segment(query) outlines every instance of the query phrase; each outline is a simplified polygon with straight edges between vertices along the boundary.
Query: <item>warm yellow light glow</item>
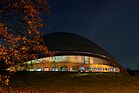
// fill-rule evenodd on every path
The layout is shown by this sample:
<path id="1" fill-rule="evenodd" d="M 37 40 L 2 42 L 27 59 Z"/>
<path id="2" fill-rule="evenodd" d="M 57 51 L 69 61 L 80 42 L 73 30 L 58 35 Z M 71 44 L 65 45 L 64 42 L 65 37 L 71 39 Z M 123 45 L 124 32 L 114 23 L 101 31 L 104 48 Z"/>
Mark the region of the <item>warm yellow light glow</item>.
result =
<path id="1" fill-rule="evenodd" d="M 114 67 L 109 65 L 105 65 L 106 63 L 108 64 L 109 62 L 103 59 L 98 58 L 94 57 L 85 56 L 77 55 L 65 55 L 63 56 L 59 56 L 49 57 L 33 60 L 26 62 L 22 64 L 19 64 L 15 66 L 10 68 L 10 69 L 20 71 L 24 70 L 31 71 L 73 71 L 90 72 L 120 72 L 120 69 L 118 67 Z"/>

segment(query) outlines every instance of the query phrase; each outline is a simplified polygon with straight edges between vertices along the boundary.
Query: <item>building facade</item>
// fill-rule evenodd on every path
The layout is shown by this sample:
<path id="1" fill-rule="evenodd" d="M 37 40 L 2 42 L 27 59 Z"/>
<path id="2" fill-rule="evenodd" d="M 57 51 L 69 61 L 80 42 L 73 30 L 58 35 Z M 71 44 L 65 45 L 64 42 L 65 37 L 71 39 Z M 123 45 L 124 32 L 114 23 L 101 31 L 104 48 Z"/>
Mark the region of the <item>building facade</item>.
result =
<path id="1" fill-rule="evenodd" d="M 29 61 L 21 64 L 18 64 L 15 66 L 8 69 L 13 69 L 17 71 L 60 71 L 81 72 L 114 72 L 121 73 L 119 72 L 125 73 L 127 73 L 126 72 L 122 66 L 118 64 L 116 60 L 108 53 L 102 48 L 95 43 L 81 36 L 75 34 L 62 32 L 56 32 L 54 33 L 50 33 L 46 35 L 43 36 L 44 40 L 44 44 L 47 46 L 49 51 L 54 51 L 56 52 L 54 56 L 49 57 L 45 56 L 39 59 Z"/>

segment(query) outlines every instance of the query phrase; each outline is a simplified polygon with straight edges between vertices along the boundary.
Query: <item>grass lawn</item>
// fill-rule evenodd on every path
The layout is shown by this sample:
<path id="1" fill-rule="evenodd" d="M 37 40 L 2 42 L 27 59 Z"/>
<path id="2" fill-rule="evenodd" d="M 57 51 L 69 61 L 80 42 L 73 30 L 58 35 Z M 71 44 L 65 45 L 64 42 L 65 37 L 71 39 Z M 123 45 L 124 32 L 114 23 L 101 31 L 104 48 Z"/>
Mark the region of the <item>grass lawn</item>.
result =
<path id="1" fill-rule="evenodd" d="M 61 72 L 17 72 L 12 79 L 10 83 L 10 86 L 5 86 L 5 87 L 0 89 L 0 92 L 3 93 L 44 93 L 139 93 L 139 76 L 126 76 L 119 74 L 114 75 L 110 74 L 96 73 L 79 73 Z"/>

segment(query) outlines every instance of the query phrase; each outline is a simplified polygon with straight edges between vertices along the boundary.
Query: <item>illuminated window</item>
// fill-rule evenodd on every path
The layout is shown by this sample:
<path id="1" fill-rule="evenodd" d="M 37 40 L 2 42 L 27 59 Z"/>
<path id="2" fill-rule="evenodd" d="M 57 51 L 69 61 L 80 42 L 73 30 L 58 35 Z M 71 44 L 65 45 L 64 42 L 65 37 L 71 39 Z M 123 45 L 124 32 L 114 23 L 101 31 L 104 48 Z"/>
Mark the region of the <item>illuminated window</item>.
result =
<path id="1" fill-rule="evenodd" d="M 52 71 L 58 71 L 60 70 L 56 67 L 54 67 L 53 66 Z"/>
<path id="2" fill-rule="evenodd" d="M 34 71 L 34 69 L 29 69 L 29 71 Z"/>
<path id="3" fill-rule="evenodd" d="M 110 72 L 114 72 L 116 70 L 114 68 L 110 68 L 108 69 Z"/>
<path id="4" fill-rule="evenodd" d="M 44 68 L 44 71 L 49 71 L 51 69 L 47 68 Z"/>
<path id="5" fill-rule="evenodd" d="M 90 62 L 90 57 L 88 56 L 84 56 L 84 64 L 89 64 Z"/>
<path id="6" fill-rule="evenodd" d="M 94 68 L 94 70 L 98 70 L 98 68 Z"/>
<path id="7" fill-rule="evenodd" d="M 115 69 L 116 72 L 120 72 L 120 69 L 116 68 Z"/>
<path id="8" fill-rule="evenodd" d="M 80 70 L 85 70 L 85 67 L 84 66 L 80 66 Z"/>
<path id="9" fill-rule="evenodd" d="M 68 69 L 66 65 L 65 65 L 61 67 L 61 71 L 68 71 Z"/>
<path id="10" fill-rule="evenodd" d="M 41 70 L 43 69 L 40 68 L 36 69 L 36 71 L 43 71 Z"/>
<path id="11" fill-rule="evenodd" d="M 70 68 L 69 67 L 69 71 L 72 71 L 74 69 Z"/>
<path id="12" fill-rule="evenodd" d="M 102 68 L 98 68 L 98 71 L 102 71 L 104 69 Z"/>
<path id="13" fill-rule="evenodd" d="M 88 68 L 88 70 L 92 70 L 92 71 L 96 69 L 94 68 Z"/>

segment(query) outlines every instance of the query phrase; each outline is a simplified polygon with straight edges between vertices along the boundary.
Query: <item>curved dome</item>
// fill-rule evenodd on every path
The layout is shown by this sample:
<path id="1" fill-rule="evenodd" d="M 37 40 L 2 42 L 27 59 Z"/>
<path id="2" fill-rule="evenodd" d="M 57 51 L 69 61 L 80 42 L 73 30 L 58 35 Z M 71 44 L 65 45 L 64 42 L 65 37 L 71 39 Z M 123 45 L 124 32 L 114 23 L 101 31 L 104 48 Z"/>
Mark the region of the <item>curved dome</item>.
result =
<path id="1" fill-rule="evenodd" d="M 45 45 L 47 46 L 49 51 L 56 51 L 55 56 L 64 55 L 75 55 L 92 56 L 94 57 L 108 60 L 109 64 L 109 65 L 118 66 L 121 70 L 122 73 L 126 73 L 127 75 L 127 73 L 123 67 L 119 64 L 117 62 L 113 57 L 102 48 L 98 45 L 92 41 L 88 39 L 78 35 L 72 33 L 62 32 L 56 32 L 52 33 L 49 33 L 43 36 Z"/>
<path id="2" fill-rule="evenodd" d="M 72 71 L 78 72 L 76 71 L 82 71 L 82 70 L 86 72 L 88 71 L 95 72 L 119 72 L 127 74 L 127 73 L 123 67 L 117 63 L 117 61 L 110 56 L 104 49 L 100 47 L 95 43 L 81 36 L 75 34 L 62 32 L 57 32 L 53 33 L 49 33 L 43 36 L 44 40 L 44 43 L 47 47 L 49 51 L 55 51 L 57 52 L 53 56 L 47 57 L 49 56 L 40 54 L 42 58 L 33 60 L 26 62 L 25 61 L 25 65 L 20 65 L 20 64 L 14 67 L 18 70 L 21 71 L 22 71 L 25 69 L 31 71 L 33 70 L 38 71 Z"/>
<path id="3" fill-rule="evenodd" d="M 87 39 L 83 37 L 72 33 L 60 32 L 56 32 L 54 33 L 49 33 L 44 36 L 44 40 L 46 45 L 50 51 L 60 51 L 60 54 L 77 54 L 90 55 L 97 56 L 109 59 L 113 59 L 104 49 L 100 47 L 95 43 L 90 40 Z"/>

